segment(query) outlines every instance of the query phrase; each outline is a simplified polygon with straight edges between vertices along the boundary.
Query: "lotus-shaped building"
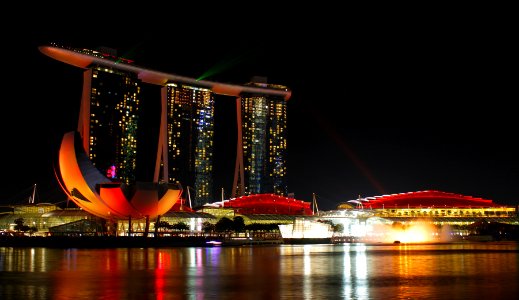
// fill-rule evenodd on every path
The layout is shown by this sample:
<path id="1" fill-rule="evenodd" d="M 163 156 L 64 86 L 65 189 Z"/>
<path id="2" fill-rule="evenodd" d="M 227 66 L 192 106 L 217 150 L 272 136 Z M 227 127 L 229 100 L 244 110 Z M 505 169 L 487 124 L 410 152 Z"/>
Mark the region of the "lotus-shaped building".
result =
<path id="1" fill-rule="evenodd" d="M 63 137 L 59 153 L 59 160 L 60 182 L 63 189 L 69 198 L 86 211 L 96 216 L 107 219 L 150 219 L 164 214 L 169 211 L 180 197 L 182 190 L 180 186 L 176 184 L 152 182 L 137 182 L 131 185 L 116 181 L 103 175 L 91 162 L 83 149 L 78 133 L 68 132 Z"/>

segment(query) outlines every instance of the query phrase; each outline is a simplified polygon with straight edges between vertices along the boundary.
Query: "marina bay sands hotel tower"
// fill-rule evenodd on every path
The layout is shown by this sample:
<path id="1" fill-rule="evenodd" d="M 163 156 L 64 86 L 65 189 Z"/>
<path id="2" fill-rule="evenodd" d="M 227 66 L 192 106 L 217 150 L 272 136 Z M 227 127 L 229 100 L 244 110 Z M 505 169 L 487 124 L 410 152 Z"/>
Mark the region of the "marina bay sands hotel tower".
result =
<path id="1" fill-rule="evenodd" d="M 49 45 L 38 48 L 41 52 L 52 58 L 83 69 L 83 90 L 77 131 L 88 158 L 101 173 L 111 180 L 118 180 L 130 186 L 140 179 L 136 176 L 137 167 L 143 162 L 138 161 L 138 152 L 151 145 L 139 142 L 142 101 L 160 101 L 158 140 L 153 145 L 157 150 L 154 165 L 153 182 L 180 183 L 183 187 L 195 191 L 191 196 L 192 206 L 197 207 L 216 200 L 213 181 L 214 133 L 214 95 L 224 95 L 236 98 L 237 137 L 236 160 L 232 193 L 232 197 L 255 194 L 270 193 L 287 196 L 286 171 L 286 103 L 292 92 L 285 86 L 268 84 L 264 78 L 254 78 L 251 83 L 243 85 L 227 84 L 196 79 L 148 69 L 136 65 L 131 61 L 117 56 L 115 49 L 101 48 L 96 50 L 69 48 L 56 45 Z M 143 93 L 143 88 L 150 85 L 160 88 L 160 99 L 151 99 Z"/>

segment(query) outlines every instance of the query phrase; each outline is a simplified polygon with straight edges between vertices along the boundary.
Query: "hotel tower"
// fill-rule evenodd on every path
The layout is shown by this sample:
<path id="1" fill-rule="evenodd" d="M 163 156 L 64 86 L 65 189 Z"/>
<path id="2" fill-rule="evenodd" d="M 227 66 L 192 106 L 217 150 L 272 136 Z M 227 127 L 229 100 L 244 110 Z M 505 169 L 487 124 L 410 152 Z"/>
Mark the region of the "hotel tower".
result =
<path id="1" fill-rule="evenodd" d="M 161 120 L 158 151 L 155 173 L 155 178 L 167 178 L 169 182 L 182 184 L 191 198 L 191 188 L 195 191 L 190 200 L 193 207 L 199 207 L 206 203 L 214 201 L 213 194 L 213 153 L 214 131 L 214 93 L 209 89 L 174 83 L 167 83 L 162 89 L 162 99 Z"/>
<path id="2" fill-rule="evenodd" d="M 237 196 L 270 193 L 287 196 L 286 170 L 286 152 L 287 146 L 286 123 L 286 99 L 283 97 L 258 93 L 243 93 L 237 100 L 238 144 L 232 195 Z M 249 85 L 266 88 L 287 89 L 283 86 L 268 84 L 266 78 L 255 76 Z"/>
<path id="3" fill-rule="evenodd" d="M 97 64 L 92 64 L 83 72 L 83 89 L 78 126 L 78 130 L 86 153 L 90 160 L 97 169 L 108 177 L 122 182 L 126 184 L 135 184 L 135 178 L 137 147 L 138 115 L 141 82 L 134 73 L 122 71 Z M 115 54 L 108 49 L 104 49 L 104 59 L 116 58 Z M 97 51 L 92 51 L 91 54 L 97 54 Z"/>

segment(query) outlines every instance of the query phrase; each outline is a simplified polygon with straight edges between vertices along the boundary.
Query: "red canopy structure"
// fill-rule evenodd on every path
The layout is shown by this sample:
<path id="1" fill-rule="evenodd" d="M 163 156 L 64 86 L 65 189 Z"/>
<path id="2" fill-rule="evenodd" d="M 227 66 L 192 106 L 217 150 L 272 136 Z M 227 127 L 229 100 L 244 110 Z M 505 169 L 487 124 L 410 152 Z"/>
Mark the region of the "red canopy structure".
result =
<path id="1" fill-rule="evenodd" d="M 394 194 L 362 198 L 346 201 L 352 206 L 358 208 L 386 209 L 395 208 L 438 208 L 442 207 L 451 208 L 478 208 L 499 207 L 503 206 L 493 203 L 491 200 L 458 194 L 433 190 L 422 191 Z"/>
<path id="2" fill-rule="evenodd" d="M 233 208 L 237 214 L 272 214 L 295 215 L 313 215 L 312 210 L 310 206 L 310 202 L 306 202 L 293 198 L 272 194 L 253 194 L 219 202 L 212 203 L 208 206 L 227 208 Z"/>

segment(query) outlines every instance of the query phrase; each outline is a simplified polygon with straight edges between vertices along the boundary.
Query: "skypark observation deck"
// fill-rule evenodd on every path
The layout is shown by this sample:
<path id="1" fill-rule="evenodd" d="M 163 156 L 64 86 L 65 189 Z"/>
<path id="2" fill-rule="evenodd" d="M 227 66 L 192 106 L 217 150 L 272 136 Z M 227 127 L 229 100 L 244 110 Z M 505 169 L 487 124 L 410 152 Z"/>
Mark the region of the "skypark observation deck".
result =
<path id="1" fill-rule="evenodd" d="M 193 78 L 178 75 L 144 68 L 133 64 L 131 60 L 116 57 L 108 53 L 86 49 L 81 49 L 65 48 L 54 45 L 48 46 L 40 46 L 39 49 L 42 53 L 54 59 L 77 67 L 85 69 L 93 64 L 97 64 L 130 72 L 136 73 L 139 79 L 146 83 L 158 85 L 164 85 L 168 82 L 173 82 L 187 84 L 209 89 L 217 94 L 237 97 L 244 93 L 277 96 L 282 97 L 287 101 L 291 96 L 291 91 L 285 87 L 273 88 L 271 84 L 267 87 L 230 84 L 216 82 L 203 80 L 197 80 Z"/>

